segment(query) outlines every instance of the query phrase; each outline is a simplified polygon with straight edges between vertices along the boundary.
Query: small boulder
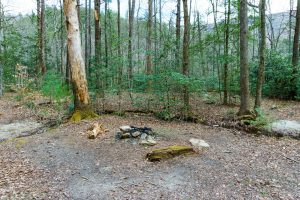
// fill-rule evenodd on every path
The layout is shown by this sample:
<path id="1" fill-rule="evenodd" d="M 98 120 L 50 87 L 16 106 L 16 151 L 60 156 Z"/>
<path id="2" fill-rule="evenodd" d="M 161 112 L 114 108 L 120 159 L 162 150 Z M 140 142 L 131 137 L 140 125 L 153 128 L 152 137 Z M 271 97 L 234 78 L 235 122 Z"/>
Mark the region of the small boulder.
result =
<path id="1" fill-rule="evenodd" d="M 274 122 L 271 125 L 271 131 L 277 135 L 282 136 L 287 136 L 295 138 L 300 139 L 300 122 L 296 121 L 282 120 Z"/>
<path id="2" fill-rule="evenodd" d="M 138 131 L 136 132 L 131 133 L 132 137 L 139 137 L 141 134 L 142 133 Z"/>
<path id="3" fill-rule="evenodd" d="M 194 138 L 191 138 L 189 141 L 193 146 L 201 150 L 201 149 L 208 148 L 210 147 L 208 143 L 203 140 Z"/>
<path id="4" fill-rule="evenodd" d="M 146 139 L 141 139 L 139 143 L 142 145 L 149 146 L 153 146 L 157 144 L 157 142 L 152 138 L 154 137 L 152 137 L 148 135 L 147 134 Z"/>
<path id="5" fill-rule="evenodd" d="M 121 126 L 120 129 L 123 133 L 126 133 L 131 131 L 132 130 L 131 126 Z"/>
<path id="6" fill-rule="evenodd" d="M 141 138 L 140 136 L 141 140 L 146 140 L 148 135 L 145 133 L 141 134 Z"/>

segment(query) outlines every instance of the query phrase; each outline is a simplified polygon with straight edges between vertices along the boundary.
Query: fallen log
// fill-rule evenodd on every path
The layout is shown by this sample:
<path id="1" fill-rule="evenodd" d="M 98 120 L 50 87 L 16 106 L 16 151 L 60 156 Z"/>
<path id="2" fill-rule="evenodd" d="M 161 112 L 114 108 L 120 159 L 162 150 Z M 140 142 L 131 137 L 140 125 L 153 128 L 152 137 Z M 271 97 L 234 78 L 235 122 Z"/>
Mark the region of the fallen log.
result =
<path id="1" fill-rule="evenodd" d="M 182 155 L 190 155 L 195 153 L 195 152 L 192 147 L 188 146 L 173 145 L 175 146 L 170 146 L 166 148 L 158 149 L 154 150 L 146 155 L 147 160 L 151 161 L 152 162 L 159 161 L 165 159 L 167 159 Z"/>

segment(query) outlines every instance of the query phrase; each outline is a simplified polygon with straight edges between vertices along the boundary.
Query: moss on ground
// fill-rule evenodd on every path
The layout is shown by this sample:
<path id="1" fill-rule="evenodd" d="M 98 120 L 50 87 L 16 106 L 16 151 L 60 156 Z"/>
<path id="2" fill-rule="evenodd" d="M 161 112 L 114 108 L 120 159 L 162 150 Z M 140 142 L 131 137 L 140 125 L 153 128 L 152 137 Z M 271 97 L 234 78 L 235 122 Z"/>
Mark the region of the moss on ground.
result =
<path id="1" fill-rule="evenodd" d="M 75 111 L 72 116 L 70 120 L 72 122 L 78 122 L 85 119 L 91 119 L 99 117 L 100 116 L 96 114 L 92 109 L 88 108 L 82 108 L 84 109 L 79 109 L 75 110 Z"/>

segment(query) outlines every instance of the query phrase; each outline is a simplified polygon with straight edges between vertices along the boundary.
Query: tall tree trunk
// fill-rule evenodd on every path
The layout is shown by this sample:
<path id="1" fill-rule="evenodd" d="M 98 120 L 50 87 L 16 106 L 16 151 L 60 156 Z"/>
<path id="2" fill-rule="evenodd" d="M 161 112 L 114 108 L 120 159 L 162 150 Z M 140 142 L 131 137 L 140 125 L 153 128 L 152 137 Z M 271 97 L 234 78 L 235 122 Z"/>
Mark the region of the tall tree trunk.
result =
<path id="1" fill-rule="evenodd" d="M 91 72 L 90 65 L 90 61 L 92 53 L 92 48 L 91 41 L 92 43 L 91 34 L 91 20 L 92 22 L 91 17 L 92 17 L 91 12 L 91 4 L 92 0 L 89 0 L 88 18 L 88 53 L 89 57 L 88 55 L 87 68 L 87 77 L 91 76 L 90 75 L 90 70 Z"/>
<path id="2" fill-rule="evenodd" d="M 227 16 L 225 22 L 226 22 L 225 37 L 225 43 L 224 52 L 225 56 L 224 71 L 224 95 L 223 102 L 225 105 L 228 104 L 228 69 L 229 61 L 228 63 L 229 57 L 228 59 L 229 53 L 228 55 L 229 49 L 229 28 L 230 24 L 231 6 L 231 1 L 229 0 L 227 0 Z"/>
<path id="3" fill-rule="evenodd" d="M 72 0 L 64 0 L 64 11 L 66 18 L 67 29 L 68 47 L 68 56 L 71 69 L 72 84 L 74 92 L 74 103 L 76 109 L 81 109 L 89 105 L 89 96 L 88 92 L 86 76 L 84 60 L 82 56 L 82 51 L 80 39 L 79 23 L 78 18 L 76 6 L 76 1 Z"/>
<path id="4" fill-rule="evenodd" d="M 85 36 L 84 41 L 85 39 L 84 45 L 85 43 L 84 56 L 85 54 L 84 58 L 86 71 L 87 71 L 88 63 L 87 63 L 89 59 L 88 50 L 88 0 L 85 0 L 85 19 L 84 17 L 85 23 L 84 21 L 85 25 L 85 29 L 84 36 Z"/>
<path id="5" fill-rule="evenodd" d="M 159 48 L 161 48 L 162 44 L 162 37 L 163 39 L 162 32 L 162 0 L 159 0 L 159 24 L 160 22 L 159 27 L 159 31 L 160 35 L 159 40 Z"/>
<path id="6" fill-rule="evenodd" d="M 240 90 L 241 100 L 240 107 L 238 115 L 246 115 L 251 114 L 250 109 L 250 102 L 249 81 L 249 77 L 248 56 L 248 40 L 247 36 L 248 32 L 248 21 L 247 0 L 240 0 L 240 14 L 239 12 L 240 18 Z"/>
<path id="7" fill-rule="evenodd" d="M 146 48 L 147 52 L 146 53 L 146 72 L 148 76 L 152 74 L 152 60 L 151 56 L 152 46 L 152 18 L 153 13 L 152 8 L 153 10 L 152 0 L 148 0 L 148 14 L 147 31 L 147 39 Z M 151 88 L 151 81 L 148 81 L 148 90 L 152 89 Z"/>
<path id="8" fill-rule="evenodd" d="M 219 60 L 217 58 L 220 57 L 221 51 L 220 34 L 217 21 L 218 15 L 218 0 L 216 0 L 214 3 L 214 0 L 211 0 L 212 8 L 214 19 L 214 28 L 216 32 L 215 48 L 216 54 L 215 53 L 216 59 L 215 60 L 217 69 L 218 85 L 218 90 L 220 98 L 220 102 L 222 98 L 221 89 L 221 84 L 220 65 Z M 213 75 L 214 73 L 214 66 L 213 64 Z"/>
<path id="9" fill-rule="evenodd" d="M 94 0 L 94 14 L 95 32 L 95 55 L 96 73 L 96 87 L 99 92 L 100 89 L 102 94 L 102 88 L 100 78 L 101 71 L 100 73 L 101 67 L 101 33 L 100 8 L 100 0 Z"/>
<path id="10" fill-rule="evenodd" d="M 117 23 L 118 41 L 118 57 L 120 61 L 119 60 L 118 67 L 118 87 L 119 103 L 118 102 L 119 106 L 118 106 L 119 111 L 121 111 L 121 107 L 122 91 L 122 84 L 123 68 L 123 64 L 121 52 L 121 19 L 120 12 L 121 14 L 120 5 L 120 0 L 117 0 L 118 6 Z"/>
<path id="11" fill-rule="evenodd" d="M 41 73 L 44 75 L 46 71 L 45 58 L 45 0 L 37 0 L 37 14 L 38 32 L 38 65 L 36 70 L 37 76 Z"/>
<path id="12" fill-rule="evenodd" d="M 177 4 L 176 19 L 176 50 L 175 55 L 177 70 L 181 69 L 180 68 L 180 46 L 181 24 L 181 0 L 177 0 Z"/>
<path id="13" fill-rule="evenodd" d="M 107 32 L 108 30 L 107 26 L 108 22 L 107 23 L 108 19 L 107 21 L 108 15 L 108 3 L 109 2 L 105 1 L 105 12 L 104 27 L 104 37 L 105 53 L 105 69 L 108 70 L 108 36 Z M 105 86 L 107 83 L 107 75 L 104 76 L 106 77 L 105 80 L 106 81 Z"/>
<path id="14" fill-rule="evenodd" d="M 292 35 L 292 18 L 293 10 L 294 0 L 290 0 L 290 4 L 289 19 L 289 42 L 288 47 L 289 47 L 288 51 L 289 49 L 289 53 L 291 53 Z"/>
<path id="15" fill-rule="evenodd" d="M 182 0 L 183 4 L 184 18 L 184 27 L 183 46 L 183 57 L 182 70 L 184 76 L 189 77 L 189 21 L 188 4 L 187 0 Z M 184 105 L 185 113 L 186 115 L 189 110 L 189 96 L 188 85 L 184 85 L 183 93 Z"/>
<path id="16" fill-rule="evenodd" d="M 60 33 L 60 72 L 62 77 L 64 77 L 64 48 L 65 50 L 64 45 L 64 30 L 65 29 L 61 28 Z M 64 0 L 61 0 L 59 1 L 60 5 L 60 22 L 62 28 L 64 25 L 63 7 L 63 5 L 62 1 Z"/>
<path id="17" fill-rule="evenodd" d="M 292 75 L 292 81 L 293 87 L 291 92 L 290 97 L 294 99 L 296 97 L 297 91 L 296 83 L 297 79 L 299 56 L 299 42 L 300 24 L 300 0 L 297 0 L 297 6 L 296 19 L 296 23 L 294 35 L 293 47 L 292 64 L 293 68 Z"/>
<path id="18" fill-rule="evenodd" d="M 137 45 L 138 52 L 137 53 L 137 57 L 138 61 L 142 61 L 141 57 L 140 46 L 141 42 L 139 41 L 141 41 L 140 26 L 139 20 L 141 5 L 141 0 L 139 0 L 137 12 L 136 17 L 136 27 L 137 25 L 136 29 Z"/>
<path id="19" fill-rule="evenodd" d="M 80 0 L 76 0 L 77 2 L 77 11 L 79 23 L 79 28 L 80 32 L 81 44 L 82 42 L 82 29 L 81 20 L 80 13 L 80 9 L 81 3 L 80 5 Z"/>
<path id="20" fill-rule="evenodd" d="M 135 0 L 129 0 L 129 30 L 128 37 L 129 35 L 128 46 L 128 66 L 129 84 L 129 88 L 132 88 L 133 80 L 133 57 L 132 50 L 133 32 L 133 26 L 134 18 L 135 4 Z"/>
<path id="21" fill-rule="evenodd" d="M 260 16 L 260 32 L 259 49 L 259 53 L 260 57 L 258 73 L 256 87 L 255 109 L 256 110 L 260 108 L 261 107 L 262 95 L 262 88 L 264 80 L 265 63 L 265 59 L 266 39 L 266 17 L 265 13 L 266 9 L 266 0 L 260 0 L 259 10 Z"/>

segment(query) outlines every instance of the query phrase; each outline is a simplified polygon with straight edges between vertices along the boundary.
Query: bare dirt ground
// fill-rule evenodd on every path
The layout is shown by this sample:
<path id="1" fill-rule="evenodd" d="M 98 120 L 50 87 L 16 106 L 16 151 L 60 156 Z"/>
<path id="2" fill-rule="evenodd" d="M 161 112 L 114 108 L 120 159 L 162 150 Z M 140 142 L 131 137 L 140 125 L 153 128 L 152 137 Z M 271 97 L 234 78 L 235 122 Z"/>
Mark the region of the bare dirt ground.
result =
<path id="1" fill-rule="evenodd" d="M 0 142 L 0 199 L 161 199 L 300 199 L 300 141 L 287 138 L 275 138 L 263 136 L 258 137 L 241 131 L 178 121 L 164 122 L 147 115 L 139 115 L 133 114 L 122 117 L 106 115 L 92 121 L 83 121 L 79 123 L 65 123 L 42 134 Z M 170 145 L 179 144 L 189 145 L 188 141 L 191 137 L 202 139 L 210 144 L 210 148 L 193 156 L 187 157 L 180 157 L 156 163 L 147 162 L 145 155 L 153 149 Z M 116 141 L 114 136 L 120 125 L 151 126 L 158 135 L 157 139 L 158 145 L 146 148 L 135 143 L 131 140 Z M 41 120 L 40 115 L 25 106 L 18 105 L 11 95 L 0 101 L 0 124 L 26 119 Z M 85 132 L 93 121 L 101 122 L 110 132 L 99 137 L 95 140 L 88 140 Z M 286 109 L 295 113 L 293 119 L 299 115 L 291 103 L 289 107 L 285 105 L 275 109 Z"/>

